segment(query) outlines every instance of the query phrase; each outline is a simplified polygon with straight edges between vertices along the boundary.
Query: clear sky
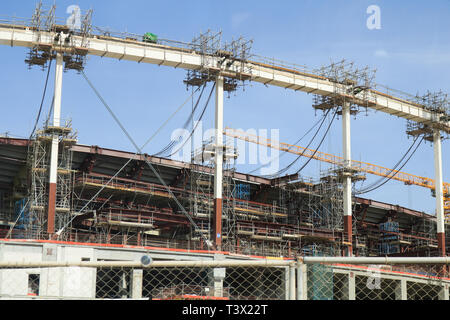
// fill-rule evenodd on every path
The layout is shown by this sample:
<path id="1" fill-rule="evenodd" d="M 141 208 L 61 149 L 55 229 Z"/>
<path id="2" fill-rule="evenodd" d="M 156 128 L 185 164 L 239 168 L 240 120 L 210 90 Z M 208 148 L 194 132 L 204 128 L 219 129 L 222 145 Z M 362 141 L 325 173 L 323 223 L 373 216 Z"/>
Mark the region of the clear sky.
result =
<path id="1" fill-rule="evenodd" d="M 253 53 L 315 68 L 343 59 L 354 61 L 356 66 L 376 69 L 376 82 L 413 94 L 423 94 L 428 90 L 450 92 L 450 0 L 420 1 L 331 0 L 313 1 L 119 1 L 57 0 L 57 17 L 67 18 L 66 8 L 74 3 L 83 10 L 94 9 L 92 25 L 140 34 L 151 31 L 161 38 L 189 42 L 203 30 L 222 31 L 222 39 L 227 42 L 242 35 L 253 40 Z M 186 74 L 184 70 L 90 56 L 84 71 L 123 123 L 138 144 L 142 145 L 190 94 L 183 83 Z M 225 125 L 234 128 L 279 129 L 280 141 L 292 143 L 304 134 L 319 117 L 312 108 L 312 96 L 298 92 L 252 83 L 225 98 Z M 0 50 L 1 65 L 0 78 L 1 102 L 0 132 L 20 137 L 28 137 L 33 127 L 42 94 L 46 73 L 37 67 L 30 70 L 24 62 L 27 52 L 25 48 L 3 46 Z M 62 117 L 72 119 L 74 129 L 78 131 L 79 143 L 123 150 L 136 151 L 98 100 L 81 75 L 71 70 L 63 75 Z M 370 111 L 352 118 L 352 158 L 388 167 L 393 167 L 413 141 L 405 134 L 406 121 L 378 112 Z M 435 202 L 429 190 L 392 181 L 382 187 L 364 196 L 434 214 Z M 423 143 L 402 171 L 434 178 L 433 149 L 430 143 Z M 182 126 L 190 111 L 190 102 L 143 151 L 149 154 L 155 153 L 168 143 L 172 132 Z M 31 17 L 37 1 L 0 1 L 0 16 Z M 339 118 L 333 123 L 320 151 L 341 155 L 341 122 Z M 381 29 L 368 30 L 366 22 L 370 15 L 366 11 L 369 5 L 379 5 L 381 16 Z M 444 181 L 450 182 L 450 147 L 447 139 L 443 144 L 443 165 Z M 312 160 L 302 172 L 305 176 L 318 177 L 328 166 Z M 204 129 L 214 126 L 213 99 L 203 119 Z M 50 106 L 53 87 L 53 72 L 44 109 L 46 115 Z M 295 156 L 287 155 L 280 158 L 280 167 L 287 165 Z M 238 171 L 249 172 L 258 165 L 238 165 Z M 302 159 L 289 172 L 295 172 L 307 159 Z M 379 177 L 368 177 L 366 185 Z M 299 144 L 305 146 L 309 141 L 307 137 Z"/>

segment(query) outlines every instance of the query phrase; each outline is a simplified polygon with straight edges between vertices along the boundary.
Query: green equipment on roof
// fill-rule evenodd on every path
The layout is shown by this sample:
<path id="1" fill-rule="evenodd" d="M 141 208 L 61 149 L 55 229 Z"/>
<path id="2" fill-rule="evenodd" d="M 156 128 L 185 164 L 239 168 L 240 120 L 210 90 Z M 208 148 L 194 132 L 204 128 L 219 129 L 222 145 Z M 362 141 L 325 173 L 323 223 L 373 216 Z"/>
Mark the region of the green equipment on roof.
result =
<path id="1" fill-rule="evenodd" d="M 144 42 L 155 43 L 156 43 L 158 38 L 157 35 L 156 35 L 152 33 L 148 32 L 144 34 L 143 39 Z"/>

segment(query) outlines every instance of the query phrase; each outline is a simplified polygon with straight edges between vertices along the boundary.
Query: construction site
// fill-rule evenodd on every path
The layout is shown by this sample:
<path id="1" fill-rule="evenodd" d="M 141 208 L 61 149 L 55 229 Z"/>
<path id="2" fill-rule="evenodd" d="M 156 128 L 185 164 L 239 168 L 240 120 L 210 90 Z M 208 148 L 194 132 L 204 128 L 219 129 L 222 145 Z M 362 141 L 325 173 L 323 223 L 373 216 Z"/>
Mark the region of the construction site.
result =
<path id="1" fill-rule="evenodd" d="M 50 113 L 45 121 L 41 119 L 29 139 L 0 136 L 0 241 L 5 245 L 43 244 L 47 246 L 97 246 L 160 252 L 169 251 L 172 258 L 190 253 L 247 258 L 275 257 L 285 259 L 310 257 L 447 257 L 450 240 L 450 185 L 442 180 L 442 169 L 447 170 L 446 159 L 442 159 L 441 144 L 450 132 L 450 101 L 444 92 L 430 92 L 422 96 L 391 95 L 383 92 L 375 86 L 375 72 L 343 61 L 312 70 L 299 69 L 292 65 L 267 60 L 253 54 L 251 41 L 241 38 L 224 44 L 221 32 L 204 32 L 188 43 L 158 39 L 154 34 L 111 33 L 92 26 L 92 10 L 81 13 L 81 25 L 74 29 L 59 21 L 55 14 L 55 6 L 46 8 L 39 2 L 31 19 L 0 21 L 0 45 L 25 47 L 24 58 L 26 64 L 54 75 L 54 96 Z M 61 119 L 61 93 L 63 72 L 74 72 L 85 78 L 104 105 L 109 107 L 84 73 L 88 54 L 122 60 L 186 69 L 186 79 L 181 79 L 188 89 L 199 93 L 198 103 L 208 84 L 215 104 L 215 136 L 193 151 L 189 162 L 172 160 L 173 142 L 158 154 L 146 155 L 122 128 L 137 150 L 131 152 L 78 143 L 76 130 L 70 120 Z M 243 131 L 223 127 L 224 94 L 236 91 L 251 82 L 313 94 L 313 107 L 320 118 L 316 125 L 322 127 L 327 119 L 342 118 L 343 158 L 317 150 L 262 138 Z M 350 117 L 368 109 L 373 109 L 406 119 L 406 133 L 413 141 L 410 152 L 424 140 L 433 144 L 436 176 L 422 177 L 401 171 L 401 164 L 391 169 L 373 164 L 352 160 L 350 141 Z M 236 171 L 237 148 L 228 142 L 237 140 L 272 148 L 314 161 L 329 163 L 331 169 L 320 172 L 313 178 L 302 176 L 300 170 L 294 174 L 255 175 Z M 354 184 L 369 175 L 379 176 L 381 181 L 396 180 L 400 184 L 414 185 L 429 189 L 436 202 L 436 213 L 428 213 L 363 197 L 364 192 L 355 192 Z M 382 187 L 381 183 L 366 189 Z M 187 124 L 193 120 L 190 113 Z"/>

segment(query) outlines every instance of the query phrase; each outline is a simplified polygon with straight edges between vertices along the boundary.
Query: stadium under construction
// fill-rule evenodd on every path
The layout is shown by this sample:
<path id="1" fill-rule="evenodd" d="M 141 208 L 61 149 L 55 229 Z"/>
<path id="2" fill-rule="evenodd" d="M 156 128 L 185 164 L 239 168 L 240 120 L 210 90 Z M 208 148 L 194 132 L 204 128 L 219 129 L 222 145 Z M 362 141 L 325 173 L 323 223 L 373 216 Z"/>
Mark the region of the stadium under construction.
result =
<path id="1" fill-rule="evenodd" d="M 91 25 L 92 10 L 82 14 L 80 27 L 74 28 L 58 22 L 54 6 L 47 10 L 39 3 L 31 19 L 0 21 L 0 45 L 26 47 L 29 52 L 25 61 L 30 67 L 39 66 L 49 73 L 54 71 L 54 95 L 52 111 L 43 127 L 36 127 L 29 140 L 5 136 L 0 138 L 0 235 L 2 246 L 8 243 L 112 247 L 125 249 L 132 248 L 162 252 L 169 249 L 172 255 L 198 254 L 294 258 L 307 256 L 420 257 L 447 256 L 449 242 L 450 188 L 442 179 L 441 140 L 450 134 L 450 107 L 448 97 L 441 92 L 415 96 L 385 94 L 374 83 L 374 73 L 366 68 L 358 69 L 344 60 L 312 71 L 279 61 L 266 59 L 251 53 L 251 42 L 242 38 L 223 45 L 220 33 L 206 32 L 188 43 L 159 39 L 153 34 L 113 33 Z M 146 155 L 134 142 L 123 127 L 124 132 L 137 149 L 133 152 L 79 144 L 70 120 L 61 119 L 61 95 L 63 71 L 78 72 L 84 77 L 120 126 L 120 121 L 112 112 L 83 71 L 88 55 L 187 69 L 185 84 L 198 92 L 213 83 L 210 95 L 215 94 L 215 129 L 218 134 L 194 151 L 190 163 L 169 158 L 171 144 L 160 154 Z M 306 148 L 301 149 L 268 142 L 264 145 L 312 159 L 331 163 L 333 168 L 314 179 L 302 177 L 299 173 L 269 177 L 238 172 L 235 167 L 236 149 L 224 142 L 226 136 L 262 144 L 261 140 L 237 135 L 223 127 L 224 93 L 231 92 L 250 81 L 314 94 L 313 107 L 326 117 L 340 115 L 342 119 L 343 158 L 339 158 Z M 383 170 L 351 160 L 350 131 L 350 116 L 368 108 L 407 119 L 407 134 L 414 137 L 414 147 L 424 139 L 434 144 L 435 179 L 414 176 L 398 171 L 399 167 Z M 397 180 L 431 189 L 436 201 L 436 214 L 430 214 L 352 194 L 352 185 L 366 174 L 375 174 L 386 180 Z"/>

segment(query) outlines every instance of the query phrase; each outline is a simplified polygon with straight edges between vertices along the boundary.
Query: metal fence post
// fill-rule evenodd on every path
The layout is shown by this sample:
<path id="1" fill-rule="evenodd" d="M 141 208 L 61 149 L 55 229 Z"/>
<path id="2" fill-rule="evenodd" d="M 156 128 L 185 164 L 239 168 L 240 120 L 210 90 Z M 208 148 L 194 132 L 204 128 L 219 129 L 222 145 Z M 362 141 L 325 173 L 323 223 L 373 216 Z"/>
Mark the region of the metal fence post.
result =
<path id="1" fill-rule="evenodd" d="M 212 271 L 212 281 L 214 293 L 215 298 L 216 297 L 223 297 L 224 295 L 223 283 L 226 276 L 226 268 L 213 268 Z"/>
<path id="2" fill-rule="evenodd" d="M 123 299 L 128 298 L 127 285 L 127 276 L 126 271 L 122 270 L 121 273 L 121 283 L 119 288 L 121 295 L 121 296 Z"/>
<path id="3" fill-rule="evenodd" d="M 343 289 L 343 298 L 346 300 L 356 300 L 356 289 L 355 276 L 354 272 L 350 271 L 346 273 L 347 279 L 348 280 L 343 282 L 342 291 Z"/>
<path id="4" fill-rule="evenodd" d="M 307 300 L 307 265 L 299 261 L 297 264 L 297 300 Z"/>
<path id="5" fill-rule="evenodd" d="M 131 290 L 131 298 L 134 299 L 138 299 L 142 298 L 143 270 L 141 269 L 133 269 L 132 271 Z"/>
<path id="6" fill-rule="evenodd" d="M 356 287 L 355 274 L 354 272 L 350 272 L 349 275 L 349 300 L 356 300 Z"/>
<path id="7" fill-rule="evenodd" d="M 289 267 L 289 300 L 296 300 L 296 286 L 295 279 L 296 281 L 295 270 L 295 265 L 293 262 Z"/>
<path id="8" fill-rule="evenodd" d="M 284 271 L 284 292 L 284 298 L 285 300 L 289 300 L 290 298 L 290 281 L 289 283 L 290 270 L 289 266 L 285 266 L 283 267 Z"/>
<path id="9" fill-rule="evenodd" d="M 397 281 L 395 289 L 395 299 L 398 300 L 407 300 L 407 281 L 404 279 L 400 279 L 402 280 Z"/>
<path id="10" fill-rule="evenodd" d="M 447 284 L 443 284 L 439 293 L 439 300 L 449 300 L 449 285 Z"/>

